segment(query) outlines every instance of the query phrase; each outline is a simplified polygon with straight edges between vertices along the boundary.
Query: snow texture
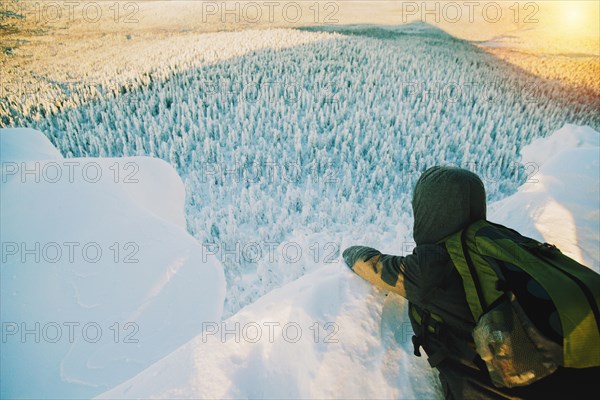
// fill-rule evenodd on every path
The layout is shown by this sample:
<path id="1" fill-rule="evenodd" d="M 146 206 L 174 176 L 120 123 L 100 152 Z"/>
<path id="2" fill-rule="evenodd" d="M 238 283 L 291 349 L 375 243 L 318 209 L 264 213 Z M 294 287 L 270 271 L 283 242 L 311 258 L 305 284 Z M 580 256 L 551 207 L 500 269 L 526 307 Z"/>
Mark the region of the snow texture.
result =
<path id="1" fill-rule="evenodd" d="M 1 398 L 90 398 L 133 376 L 200 333 L 203 322 L 221 319 L 225 290 L 222 265 L 215 257 L 206 253 L 197 241 L 185 231 L 184 187 L 176 172 L 164 161 L 148 157 L 63 159 L 42 133 L 29 129 L 1 129 L 0 136 L 2 170 L 1 197 L 2 231 L 1 296 L 2 340 L 1 362 L 2 366 Z"/>
<path id="2" fill-rule="evenodd" d="M 125 63 L 120 55 L 100 69 L 73 66 L 77 81 L 38 89 L 23 104 L 13 100 L 5 123 L 33 127 L 45 133 L 65 157 L 96 157 L 153 156 L 169 162 L 181 176 L 186 188 L 186 211 L 188 231 L 205 245 L 210 246 L 223 263 L 228 288 L 225 306 L 226 317 L 274 289 L 305 274 L 312 264 L 295 262 L 291 266 L 266 257 L 231 256 L 228 250 L 241 254 L 257 245 L 265 255 L 274 242 L 279 256 L 289 243 L 300 244 L 302 255 L 322 262 L 331 253 L 337 257 L 344 238 L 339 232 L 360 232 L 368 225 L 378 239 L 383 235 L 397 236 L 398 241 L 410 241 L 410 193 L 421 171 L 435 164 L 449 164 L 471 169 L 484 177 L 489 200 L 497 200 L 515 192 L 526 180 L 528 172 L 518 158 L 519 150 L 535 138 L 546 136 L 567 123 L 600 128 L 597 102 L 577 96 L 552 82 L 538 78 L 507 64 L 468 43 L 422 22 L 392 27 L 360 25 L 215 33 L 179 38 L 172 47 L 180 49 L 165 63 L 165 46 L 146 44 L 144 61 Z M 114 69 L 128 68 L 115 76 Z"/>
<path id="3" fill-rule="evenodd" d="M 415 23 L 399 27 L 339 26 L 328 28 L 255 30 L 176 37 L 170 50 L 160 41 L 128 53 L 118 48 L 72 65 L 51 67 L 50 78 L 22 99 L 10 92 L 0 104 L 0 125 L 19 127 L 1 131 L 2 297 L 1 397 L 108 398 L 162 397 L 261 398 L 433 398 L 440 390 L 425 360 L 413 357 L 405 300 L 376 290 L 349 272 L 339 261 L 340 250 L 352 244 L 368 245 L 400 256 L 412 252 L 410 200 L 415 181 L 426 167 L 443 164 L 468 168 L 482 176 L 490 203 L 490 219 L 552 243 L 598 272 L 599 268 L 599 103 L 507 64 L 468 43 L 425 24 Z M 115 60 L 96 69 L 97 58 Z M 98 326 L 103 334 L 93 343 Z"/>
<path id="4" fill-rule="evenodd" d="M 536 139 L 521 151 L 524 166 L 528 166 L 529 172 L 527 180 L 517 193 L 492 205 L 494 219 L 516 228 L 525 235 L 557 245 L 564 253 L 600 273 L 600 192 L 600 134 L 589 127 L 567 124 L 549 137 Z"/>
<path id="5" fill-rule="evenodd" d="M 434 398 L 441 396 L 434 374 L 423 359 L 412 356 L 411 330 L 407 315 L 407 301 L 393 294 L 385 295 L 353 274 L 341 262 L 320 269 L 269 293 L 222 323 L 206 324 L 202 334 L 134 378 L 99 397 L 103 399 L 116 398 Z M 490 220 L 505 224 L 527 234 L 550 241 L 566 252 L 598 271 L 598 175 L 599 133 L 585 127 L 567 125 L 546 139 L 539 139 L 523 150 L 525 155 L 535 154 L 541 165 L 535 176 L 538 182 L 523 185 L 516 194 L 491 205 Z M 379 244 L 379 248 L 389 246 L 399 252 L 398 243 Z M 572 248 L 582 250 L 584 254 L 573 254 Z"/>

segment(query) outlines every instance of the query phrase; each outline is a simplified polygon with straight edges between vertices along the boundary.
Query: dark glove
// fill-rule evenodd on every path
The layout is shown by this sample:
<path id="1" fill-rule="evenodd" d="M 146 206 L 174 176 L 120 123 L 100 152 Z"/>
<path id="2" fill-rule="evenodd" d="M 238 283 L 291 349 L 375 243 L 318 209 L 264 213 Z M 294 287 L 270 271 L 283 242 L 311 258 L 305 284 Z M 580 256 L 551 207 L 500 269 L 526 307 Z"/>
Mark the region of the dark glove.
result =
<path id="1" fill-rule="evenodd" d="M 344 250 L 343 254 L 342 254 L 345 262 L 349 268 L 352 268 L 358 260 L 362 260 L 366 262 L 372 258 L 381 255 L 382 253 L 375 249 L 369 247 L 361 246 L 352 246 Z"/>

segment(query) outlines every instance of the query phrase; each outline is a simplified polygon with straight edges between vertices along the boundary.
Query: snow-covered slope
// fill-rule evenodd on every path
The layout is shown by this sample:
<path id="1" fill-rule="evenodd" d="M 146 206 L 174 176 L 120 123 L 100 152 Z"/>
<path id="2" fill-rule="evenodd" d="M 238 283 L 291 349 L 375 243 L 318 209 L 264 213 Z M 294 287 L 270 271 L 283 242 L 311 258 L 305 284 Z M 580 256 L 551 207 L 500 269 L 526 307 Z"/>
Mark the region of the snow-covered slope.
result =
<path id="1" fill-rule="evenodd" d="M 25 161 L 52 160 L 62 159 L 63 158 L 59 151 L 55 148 L 47 137 L 40 132 L 29 128 L 13 128 L 9 130 L 7 129 L 2 130 L 0 153 L 1 161 L 6 164 L 7 169 L 9 163 L 17 163 Z"/>
<path id="2" fill-rule="evenodd" d="M 496 221 L 514 227 L 524 234 L 557 245 L 564 253 L 595 270 L 600 272 L 600 139 L 600 134 L 589 127 L 567 124 L 549 137 L 536 139 L 529 145 L 522 149 L 522 162 L 527 168 L 527 180 L 515 194 L 491 205 L 491 218 Z"/>
<path id="3" fill-rule="evenodd" d="M 279 289 L 274 290 L 225 321 L 206 324 L 204 333 L 127 382 L 103 394 L 100 398 L 414 398 L 434 398 L 440 394 L 434 377 L 425 360 L 412 356 L 411 331 L 406 314 L 406 302 L 395 294 L 387 296 L 355 276 L 340 262 L 317 270 Z M 506 224 L 523 232 L 553 242 L 570 255 L 573 248 L 581 249 L 584 261 L 591 260 L 593 269 L 598 270 L 598 166 L 599 158 L 598 133 L 588 128 L 567 125 L 549 138 L 536 141 L 524 149 L 523 157 L 541 164 L 534 177 L 539 181 L 536 185 L 524 186 L 514 195 L 490 206 L 490 219 Z M 399 243 L 380 243 L 379 248 L 387 250 L 395 247 L 399 254 L 402 250 Z"/>
<path id="4" fill-rule="evenodd" d="M 437 385 L 426 361 L 412 356 L 411 330 L 407 319 L 404 300 L 395 295 L 387 296 L 366 284 L 340 263 L 320 269 L 268 294 L 222 323 L 207 325 L 204 333 L 128 382 L 104 394 L 100 398 L 358 398 L 431 398 L 436 396 Z M 382 314 L 386 315 L 382 324 Z"/>
<path id="5" fill-rule="evenodd" d="M 2 332 L 1 355 L 1 398 L 82 398 L 94 396 L 130 378 L 201 332 L 202 322 L 221 319 L 225 290 L 222 265 L 185 231 L 183 184 L 175 171 L 164 161 L 147 157 L 115 158 L 63 158 L 42 133 L 29 129 L 2 129 L 0 133 L 0 158 L 2 162 L 1 205 L 2 224 L 1 303 Z"/>
<path id="6" fill-rule="evenodd" d="M 186 212 L 189 232 L 201 242 L 229 249 L 258 243 L 265 251 L 268 243 L 281 245 L 294 240 L 293 230 L 304 229 L 307 255 L 316 241 L 322 254 L 331 250 L 324 243 L 340 245 L 339 230 L 360 231 L 369 224 L 386 234 L 409 225 L 410 193 L 420 171 L 435 164 L 461 165 L 485 176 L 490 199 L 499 199 L 515 191 L 523 182 L 523 170 L 517 159 L 518 151 L 536 137 L 545 136 L 568 122 L 599 128 L 598 102 L 513 68 L 471 45 L 427 24 L 413 23 L 395 27 L 331 25 L 328 32 L 288 29 L 230 32 L 170 38 L 168 50 L 162 42 L 140 46 L 136 41 L 95 56 L 73 68 L 58 69 L 65 75 L 74 74 L 75 85 L 57 78 L 47 79 L 52 88 L 35 90 L 32 95 L 7 101 L 9 116 L 3 120 L 0 100 L 0 123 L 34 127 L 44 132 L 65 157 L 92 157 L 153 156 L 169 162 L 182 177 L 186 190 Z M 271 290 L 299 277 L 285 264 L 220 255 L 228 286 L 224 314 L 229 316 Z M 105 66 L 96 70 L 88 62 Z M 98 57 L 111 63 L 96 63 Z"/>

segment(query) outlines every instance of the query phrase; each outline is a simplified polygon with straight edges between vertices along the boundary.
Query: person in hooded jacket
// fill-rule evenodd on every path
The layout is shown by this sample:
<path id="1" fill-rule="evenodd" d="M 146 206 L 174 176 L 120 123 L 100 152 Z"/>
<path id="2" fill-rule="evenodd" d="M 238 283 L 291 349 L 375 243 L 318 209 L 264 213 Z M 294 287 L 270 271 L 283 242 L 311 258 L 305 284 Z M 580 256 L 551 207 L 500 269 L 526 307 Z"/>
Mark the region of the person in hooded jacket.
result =
<path id="1" fill-rule="evenodd" d="M 415 333 L 413 340 L 415 355 L 420 356 L 420 347 L 427 353 L 429 364 L 438 370 L 445 398 L 450 399 L 490 399 L 523 398 L 530 399 L 587 398 L 589 393 L 598 393 L 599 368 L 580 370 L 560 367 L 555 373 L 530 385 L 508 389 L 494 386 L 482 360 L 477 354 L 471 333 L 475 324 L 467 302 L 461 278 L 443 244 L 438 242 L 448 236 L 461 230 L 477 220 L 486 219 L 486 193 L 482 181 L 474 173 L 460 168 L 435 166 L 425 171 L 420 177 L 415 187 L 412 202 L 414 221 L 413 235 L 416 246 L 412 254 L 404 257 L 384 254 L 375 249 L 362 246 L 351 246 L 343 252 L 344 261 L 354 272 L 377 287 L 400 294 L 409 301 L 409 317 Z M 443 321 L 443 327 L 433 333 L 424 327 L 435 326 L 430 318 L 431 313 L 440 316 Z"/>

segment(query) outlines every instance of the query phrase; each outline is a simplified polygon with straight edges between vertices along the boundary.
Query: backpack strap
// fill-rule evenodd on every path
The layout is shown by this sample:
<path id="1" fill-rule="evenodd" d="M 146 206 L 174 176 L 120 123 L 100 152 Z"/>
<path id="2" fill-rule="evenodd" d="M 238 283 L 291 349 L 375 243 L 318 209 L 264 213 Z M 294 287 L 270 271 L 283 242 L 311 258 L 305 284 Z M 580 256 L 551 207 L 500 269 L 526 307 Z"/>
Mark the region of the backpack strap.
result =
<path id="1" fill-rule="evenodd" d="M 427 345 L 428 339 L 431 335 L 440 336 L 440 333 L 443 328 L 443 321 L 438 315 L 431 313 L 418 307 L 412 303 L 409 303 L 409 310 L 410 316 L 417 326 L 416 333 L 412 336 L 413 352 L 416 357 L 421 357 L 420 348 Z M 441 363 L 447 356 L 447 352 L 440 350 L 430 354 L 428 352 L 428 361 L 431 367 L 435 367 Z"/>
<path id="2" fill-rule="evenodd" d="M 479 220 L 472 224 L 468 227 L 450 236 L 445 239 L 445 245 L 452 261 L 462 280 L 468 306 L 471 311 L 474 321 L 478 321 L 479 317 L 500 297 L 504 294 L 499 283 L 500 279 L 494 270 L 490 267 L 482 256 L 476 251 L 471 251 L 472 248 L 477 248 L 475 240 L 475 235 L 480 228 L 486 226 L 487 222 L 484 220 Z M 488 266 L 484 268 L 478 268 L 475 266 Z"/>
<path id="3" fill-rule="evenodd" d="M 486 365 L 474 349 L 468 344 L 466 340 L 455 335 L 446 327 L 442 319 L 437 314 L 431 313 L 414 305 L 415 304 L 409 303 L 409 311 L 411 318 L 417 326 L 415 334 L 412 338 L 413 347 L 415 356 L 421 357 L 420 348 L 427 345 L 429 338 L 433 336 L 440 342 L 444 344 L 444 349 L 440 349 L 430 355 L 428 352 L 428 362 L 433 369 L 452 354 L 449 349 L 450 345 L 460 354 L 454 354 L 465 360 L 460 362 L 468 366 L 470 362 L 478 369 L 487 373 Z"/>
<path id="4" fill-rule="evenodd" d="M 466 237 L 467 229 L 462 229 L 460 236 L 460 241 L 464 259 L 470 274 L 472 280 L 472 284 L 475 290 L 478 299 L 482 309 L 487 309 L 487 303 L 484 296 L 482 287 L 470 254 L 467 246 Z"/>

